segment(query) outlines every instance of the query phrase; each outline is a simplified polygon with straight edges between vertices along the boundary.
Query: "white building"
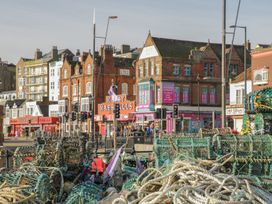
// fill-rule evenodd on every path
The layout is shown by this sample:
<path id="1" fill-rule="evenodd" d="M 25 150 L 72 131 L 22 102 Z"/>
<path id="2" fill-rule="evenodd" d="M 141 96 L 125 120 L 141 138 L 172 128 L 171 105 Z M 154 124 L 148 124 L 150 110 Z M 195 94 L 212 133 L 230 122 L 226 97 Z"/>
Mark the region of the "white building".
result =
<path id="1" fill-rule="evenodd" d="M 52 101 L 58 101 L 59 97 L 60 76 L 60 70 L 63 64 L 63 61 L 61 60 L 59 61 L 54 61 L 50 63 L 49 64 L 49 100 Z"/>
<path id="2" fill-rule="evenodd" d="M 0 92 L 0 101 L 4 101 L 17 99 L 16 98 L 16 90 L 12 90 L 14 91 L 6 91 Z"/>
<path id="3" fill-rule="evenodd" d="M 244 76 L 244 72 L 243 72 L 237 76 L 230 84 L 230 103 L 231 104 L 226 107 L 226 114 L 229 118 L 228 122 L 233 124 L 227 124 L 235 130 L 239 131 L 240 132 L 242 128 L 243 120 L 243 116 L 245 112 L 244 105 L 245 100 L 244 93 L 245 87 Z M 247 94 L 248 94 L 253 91 L 252 90 L 251 69 L 252 68 L 248 68 L 247 73 L 247 79 L 246 84 L 247 82 Z"/>

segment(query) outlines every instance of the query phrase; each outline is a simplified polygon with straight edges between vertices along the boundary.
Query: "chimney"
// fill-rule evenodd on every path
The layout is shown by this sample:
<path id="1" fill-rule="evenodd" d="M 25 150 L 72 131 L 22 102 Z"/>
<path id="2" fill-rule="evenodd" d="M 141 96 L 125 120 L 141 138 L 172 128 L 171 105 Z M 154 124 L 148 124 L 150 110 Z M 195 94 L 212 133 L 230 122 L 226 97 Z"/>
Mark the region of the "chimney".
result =
<path id="1" fill-rule="evenodd" d="M 77 49 L 76 53 L 76 57 L 77 55 L 79 58 L 80 54 L 80 49 Z"/>
<path id="2" fill-rule="evenodd" d="M 124 44 L 122 45 L 121 46 L 121 54 L 128 53 L 130 50 L 130 45 L 126 45 Z"/>
<path id="3" fill-rule="evenodd" d="M 42 58 L 42 51 L 41 53 L 40 49 L 37 48 L 35 54 L 34 59 L 37 60 L 41 58 Z"/>
<path id="4" fill-rule="evenodd" d="M 55 62 L 58 58 L 58 51 L 57 46 L 53 46 L 52 48 L 51 55 L 52 58 Z"/>
<path id="5" fill-rule="evenodd" d="M 248 39 L 246 46 L 247 50 L 250 51 L 251 51 L 251 43 Z"/>

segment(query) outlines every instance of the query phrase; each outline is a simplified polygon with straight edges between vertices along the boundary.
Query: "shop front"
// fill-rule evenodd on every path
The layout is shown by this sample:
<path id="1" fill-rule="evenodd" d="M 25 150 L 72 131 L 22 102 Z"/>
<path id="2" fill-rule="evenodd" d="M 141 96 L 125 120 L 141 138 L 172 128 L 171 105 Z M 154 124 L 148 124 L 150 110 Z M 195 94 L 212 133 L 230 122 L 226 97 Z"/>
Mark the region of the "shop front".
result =
<path id="1" fill-rule="evenodd" d="M 179 116 L 177 119 L 173 119 L 172 116 L 171 112 L 167 113 L 167 119 L 166 117 L 167 125 L 167 132 L 170 133 L 174 130 L 178 133 L 178 132 L 189 133 L 196 133 L 198 132 L 200 128 L 205 128 L 209 129 L 213 128 L 213 121 L 214 123 L 214 127 L 217 128 L 221 127 L 221 114 L 217 112 L 200 112 L 198 115 L 198 112 L 192 111 L 181 111 L 179 112 Z"/>
<path id="2" fill-rule="evenodd" d="M 243 116 L 245 112 L 244 105 L 242 104 L 240 105 L 228 105 L 226 108 L 226 115 L 228 119 L 228 126 L 232 128 L 232 129 L 237 131 L 240 132 L 242 128 L 243 122 Z"/>
<path id="3" fill-rule="evenodd" d="M 20 117 L 12 119 L 11 119 L 10 123 L 11 127 L 9 135 L 14 136 L 30 136 L 36 131 L 41 131 L 41 132 L 54 134 L 57 133 L 58 129 L 59 121 L 58 117 L 53 117 L 33 116 L 26 116 L 24 117 Z"/>
<path id="4" fill-rule="evenodd" d="M 126 130 L 124 129 L 131 128 L 132 124 L 135 120 L 134 114 L 135 110 L 135 101 L 131 101 L 127 100 L 126 95 L 118 95 L 116 101 L 114 102 L 110 96 L 107 96 L 105 102 L 101 104 L 98 104 L 98 115 L 95 116 L 95 121 L 98 122 L 99 129 L 99 133 L 103 136 L 110 136 L 114 129 L 113 124 L 114 117 L 113 112 L 114 106 L 116 103 L 120 104 L 120 118 L 117 119 L 117 129 L 120 134 Z"/>

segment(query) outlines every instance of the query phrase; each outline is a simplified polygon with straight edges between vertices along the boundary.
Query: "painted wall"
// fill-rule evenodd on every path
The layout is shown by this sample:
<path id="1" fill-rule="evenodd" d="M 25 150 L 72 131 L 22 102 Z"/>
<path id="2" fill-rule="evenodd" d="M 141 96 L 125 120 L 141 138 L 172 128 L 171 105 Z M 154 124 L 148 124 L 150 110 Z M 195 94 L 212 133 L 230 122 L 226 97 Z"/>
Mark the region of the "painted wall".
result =
<path id="1" fill-rule="evenodd" d="M 49 65 L 49 100 L 52 101 L 58 101 L 60 92 L 59 90 L 60 82 L 60 70 L 63 64 L 63 61 L 54 61 L 56 62 L 51 62 Z"/>
<path id="2" fill-rule="evenodd" d="M 239 90 L 243 90 L 244 88 L 244 81 L 240 81 L 242 82 L 235 83 L 231 83 L 230 86 L 230 105 L 234 105 L 239 104 L 241 103 L 237 103 L 236 96 L 236 91 Z M 253 92 L 252 91 L 252 82 L 251 80 L 247 80 L 247 93 Z M 244 99 L 242 99 L 242 94 L 241 97 L 240 101 L 244 101 Z"/>

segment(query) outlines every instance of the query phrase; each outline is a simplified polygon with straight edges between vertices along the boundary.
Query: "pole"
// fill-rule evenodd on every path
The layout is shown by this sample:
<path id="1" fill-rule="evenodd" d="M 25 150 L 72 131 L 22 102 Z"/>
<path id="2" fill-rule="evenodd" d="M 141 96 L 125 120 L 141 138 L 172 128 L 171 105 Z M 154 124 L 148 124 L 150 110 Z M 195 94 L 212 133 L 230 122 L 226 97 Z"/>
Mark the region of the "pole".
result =
<path id="1" fill-rule="evenodd" d="M 81 123 L 80 125 L 81 122 L 79 122 L 80 116 L 79 112 L 80 114 L 80 82 L 78 78 L 78 92 L 77 90 L 78 94 L 78 102 L 77 115 L 78 115 L 77 120 L 78 134 L 79 137 L 80 127 Z"/>
<path id="2" fill-rule="evenodd" d="M 199 75 L 197 76 L 198 86 L 198 124 L 199 130 L 201 125 L 200 120 L 200 80 L 199 82 L 200 78 L 199 80 Z"/>
<path id="3" fill-rule="evenodd" d="M 160 120 L 160 124 L 161 128 L 159 129 L 161 129 L 160 136 L 162 135 L 163 127 L 163 118 L 162 120 L 163 116 L 163 109 L 161 105 L 161 111 Z"/>
<path id="4" fill-rule="evenodd" d="M 245 36 L 244 49 L 244 87 L 245 85 L 244 94 L 244 103 L 245 113 L 247 109 L 247 27 L 244 27 Z"/>
<path id="5" fill-rule="evenodd" d="M 93 58 L 92 75 L 92 84 L 93 82 L 92 89 L 92 97 L 93 95 L 92 102 L 92 108 L 91 125 L 91 135 L 92 145 L 94 144 L 95 130 L 94 118 L 95 110 L 95 79 L 94 74 L 96 73 L 94 72 L 95 66 L 95 46 L 96 32 L 95 15 L 95 10 L 94 8 L 93 19 Z"/>
<path id="6" fill-rule="evenodd" d="M 226 58 L 225 54 L 226 50 L 225 51 L 226 41 L 226 0 L 222 0 L 222 54 L 221 65 L 222 69 L 221 76 L 222 85 L 221 105 L 222 105 L 221 110 L 221 123 L 222 128 L 225 128 L 225 123 L 226 125 L 225 118 L 226 113 L 225 100 L 225 67 L 226 63 L 225 62 Z"/>

